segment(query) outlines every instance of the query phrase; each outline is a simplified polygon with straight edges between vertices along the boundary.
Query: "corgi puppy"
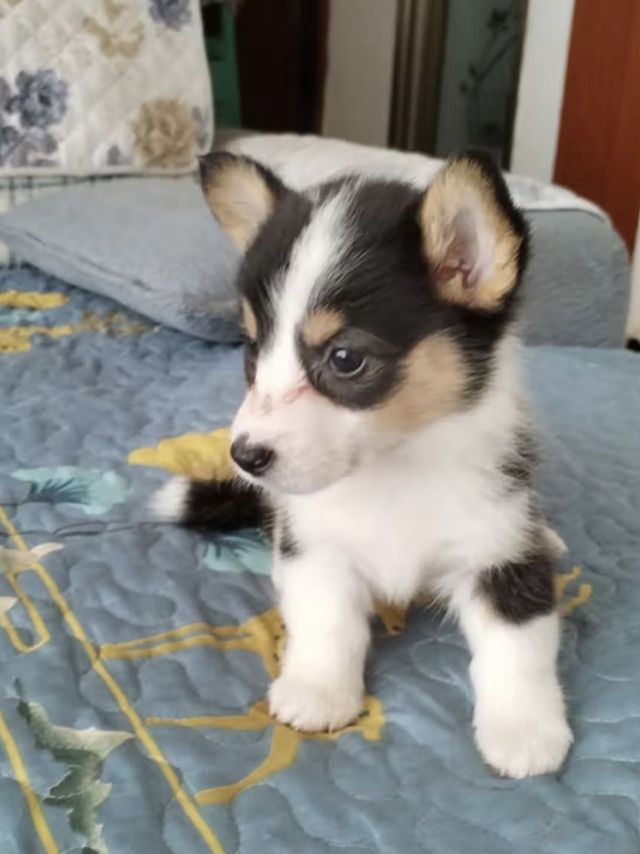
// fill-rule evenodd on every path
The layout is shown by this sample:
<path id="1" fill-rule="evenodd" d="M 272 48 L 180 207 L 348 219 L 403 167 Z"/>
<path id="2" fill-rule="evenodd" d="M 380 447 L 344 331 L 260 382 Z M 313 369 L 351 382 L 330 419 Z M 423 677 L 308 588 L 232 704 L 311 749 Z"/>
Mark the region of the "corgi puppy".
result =
<path id="1" fill-rule="evenodd" d="M 202 185 L 213 214 L 243 254 L 238 283 L 245 335 L 246 395 L 233 423 L 231 454 L 241 480 L 237 483 L 171 482 L 154 502 L 165 518 L 226 529 L 255 520 L 266 503 L 273 511 L 274 579 L 288 636 L 281 673 L 269 690 L 270 710 L 280 721 L 302 730 L 334 730 L 351 722 L 361 712 L 372 608 L 377 600 L 404 605 L 425 592 L 445 603 L 469 642 L 475 704 L 475 741 L 485 761 L 501 775 L 516 778 L 556 771 L 562 764 L 572 740 L 556 670 L 560 625 L 554 602 L 553 561 L 562 545 L 543 521 L 530 480 L 536 456 L 519 373 L 518 292 L 527 257 L 528 233 L 522 213 L 513 205 L 501 174 L 486 156 L 471 153 L 449 160 L 425 191 L 401 183 L 349 176 L 301 193 L 287 188 L 273 173 L 250 159 L 217 152 L 202 159 Z"/>

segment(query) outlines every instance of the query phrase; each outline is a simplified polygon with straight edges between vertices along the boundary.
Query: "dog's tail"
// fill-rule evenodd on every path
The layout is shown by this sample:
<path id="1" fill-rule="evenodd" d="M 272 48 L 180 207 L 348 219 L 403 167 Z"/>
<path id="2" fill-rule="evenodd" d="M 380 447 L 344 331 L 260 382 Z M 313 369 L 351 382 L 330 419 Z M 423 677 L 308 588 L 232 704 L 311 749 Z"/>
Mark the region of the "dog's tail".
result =
<path id="1" fill-rule="evenodd" d="M 253 527 L 259 527 L 268 529 L 270 517 L 269 507 L 261 491 L 238 480 L 206 481 L 175 477 L 153 495 L 150 508 L 157 519 L 178 524 L 185 527 L 204 530 L 226 532 Z"/>

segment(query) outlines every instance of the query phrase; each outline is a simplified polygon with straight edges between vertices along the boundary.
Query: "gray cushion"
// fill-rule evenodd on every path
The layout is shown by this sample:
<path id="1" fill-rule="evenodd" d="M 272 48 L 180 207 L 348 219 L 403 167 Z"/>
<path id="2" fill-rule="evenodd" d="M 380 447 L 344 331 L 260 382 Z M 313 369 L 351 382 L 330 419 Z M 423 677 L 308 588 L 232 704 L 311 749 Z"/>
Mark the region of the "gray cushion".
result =
<path id="1" fill-rule="evenodd" d="M 213 341 L 232 342 L 239 339 L 234 281 L 238 260 L 237 250 L 212 216 L 194 178 L 128 178 L 97 185 L 75 187 L 31 201 L 0 216 L 0 238 L 24 261 L 70 283 L 109 297 L 163 324 Z"/>
<path id="2" fill-rule="evenodd" d="M 531 227 L 531 256 L 523 284 L 523 304 L 524 336 L 529 344 L 551 344 L 571 346 L 618 347 L 623 346 L 630 290 L 630 269 L 628 255 L 622 239 L 607 221 L 584 210 L 527 211 L 527 218 Z"/>
<path id="3" fill-rule="evenodd" d="M 76 187 L 32 201 L 0 217 L 0 238 L 27 262 L 70 283 L 107 296 L 166 325 L 213 341 L 234 342 L 240 338 L 234 280 L 238 259 L 236 251 L 209 211 L 193 178 L 129 178 L 102 184 Z M 532 253 L 524 284 L 524 332 L 527 343 L 617 347 L 623 344 L 629 292 L 629 265 L 623 242 L 605 219 L 583 210 L 528 211 L 532 232 Z"/>

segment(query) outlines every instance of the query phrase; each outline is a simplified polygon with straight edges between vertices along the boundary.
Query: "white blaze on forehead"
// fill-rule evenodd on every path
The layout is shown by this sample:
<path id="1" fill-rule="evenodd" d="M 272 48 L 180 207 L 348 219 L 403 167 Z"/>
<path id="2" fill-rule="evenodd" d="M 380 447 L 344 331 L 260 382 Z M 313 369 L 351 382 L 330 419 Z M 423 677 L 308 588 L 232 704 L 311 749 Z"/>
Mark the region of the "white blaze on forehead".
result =
<path id="1" fill-rule="evenodd" d="M 296 330 L 303 317 L 316 298 L 319 286 L 326 281 L 327 272 L 338 264 L 349 248 L 351 241 L 349 216 L 352 188 L 348 183 L 312 212 L 310 222 L 303 230 L 293 246 L 287 269 L 283 274 L 283 281 L 273 296 L 274 332 L 271 345 L 260 357 L 256 377 L 256 389 L 260 395 L 280 396 L 304 380 L 304 373 L 296 350 Z"/>

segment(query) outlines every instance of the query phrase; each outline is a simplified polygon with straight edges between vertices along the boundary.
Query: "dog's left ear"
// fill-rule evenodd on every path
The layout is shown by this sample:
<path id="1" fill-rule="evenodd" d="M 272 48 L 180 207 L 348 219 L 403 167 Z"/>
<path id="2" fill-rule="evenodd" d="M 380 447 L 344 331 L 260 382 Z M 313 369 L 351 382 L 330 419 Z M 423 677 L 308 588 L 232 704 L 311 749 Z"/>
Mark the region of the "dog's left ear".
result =
<path id="1" fill-rule="evenodd" d="M 206 199 L 215 216 L 241 252 L 245 252 L 275 208 L 276 202 L 287 190 L 273 173 L 252 159 L 223 152 L 215 152 L 200 158 L 201 185 Z"/>
<path id="2" fill-rule="evenodd" d="M 514 206 L 501 173 L 488 156 L 472 153 L 451 159 L 437 175 L 426 191 L 420 204 L 418 219 L 422 235 L 423 254 L 428 262 L 439 294 L 445 301 L 469 308 L 490 311 L 498 310 L 517 284 L 525 259 L 527 243 L 527 228 L 521 212 Z"/>

